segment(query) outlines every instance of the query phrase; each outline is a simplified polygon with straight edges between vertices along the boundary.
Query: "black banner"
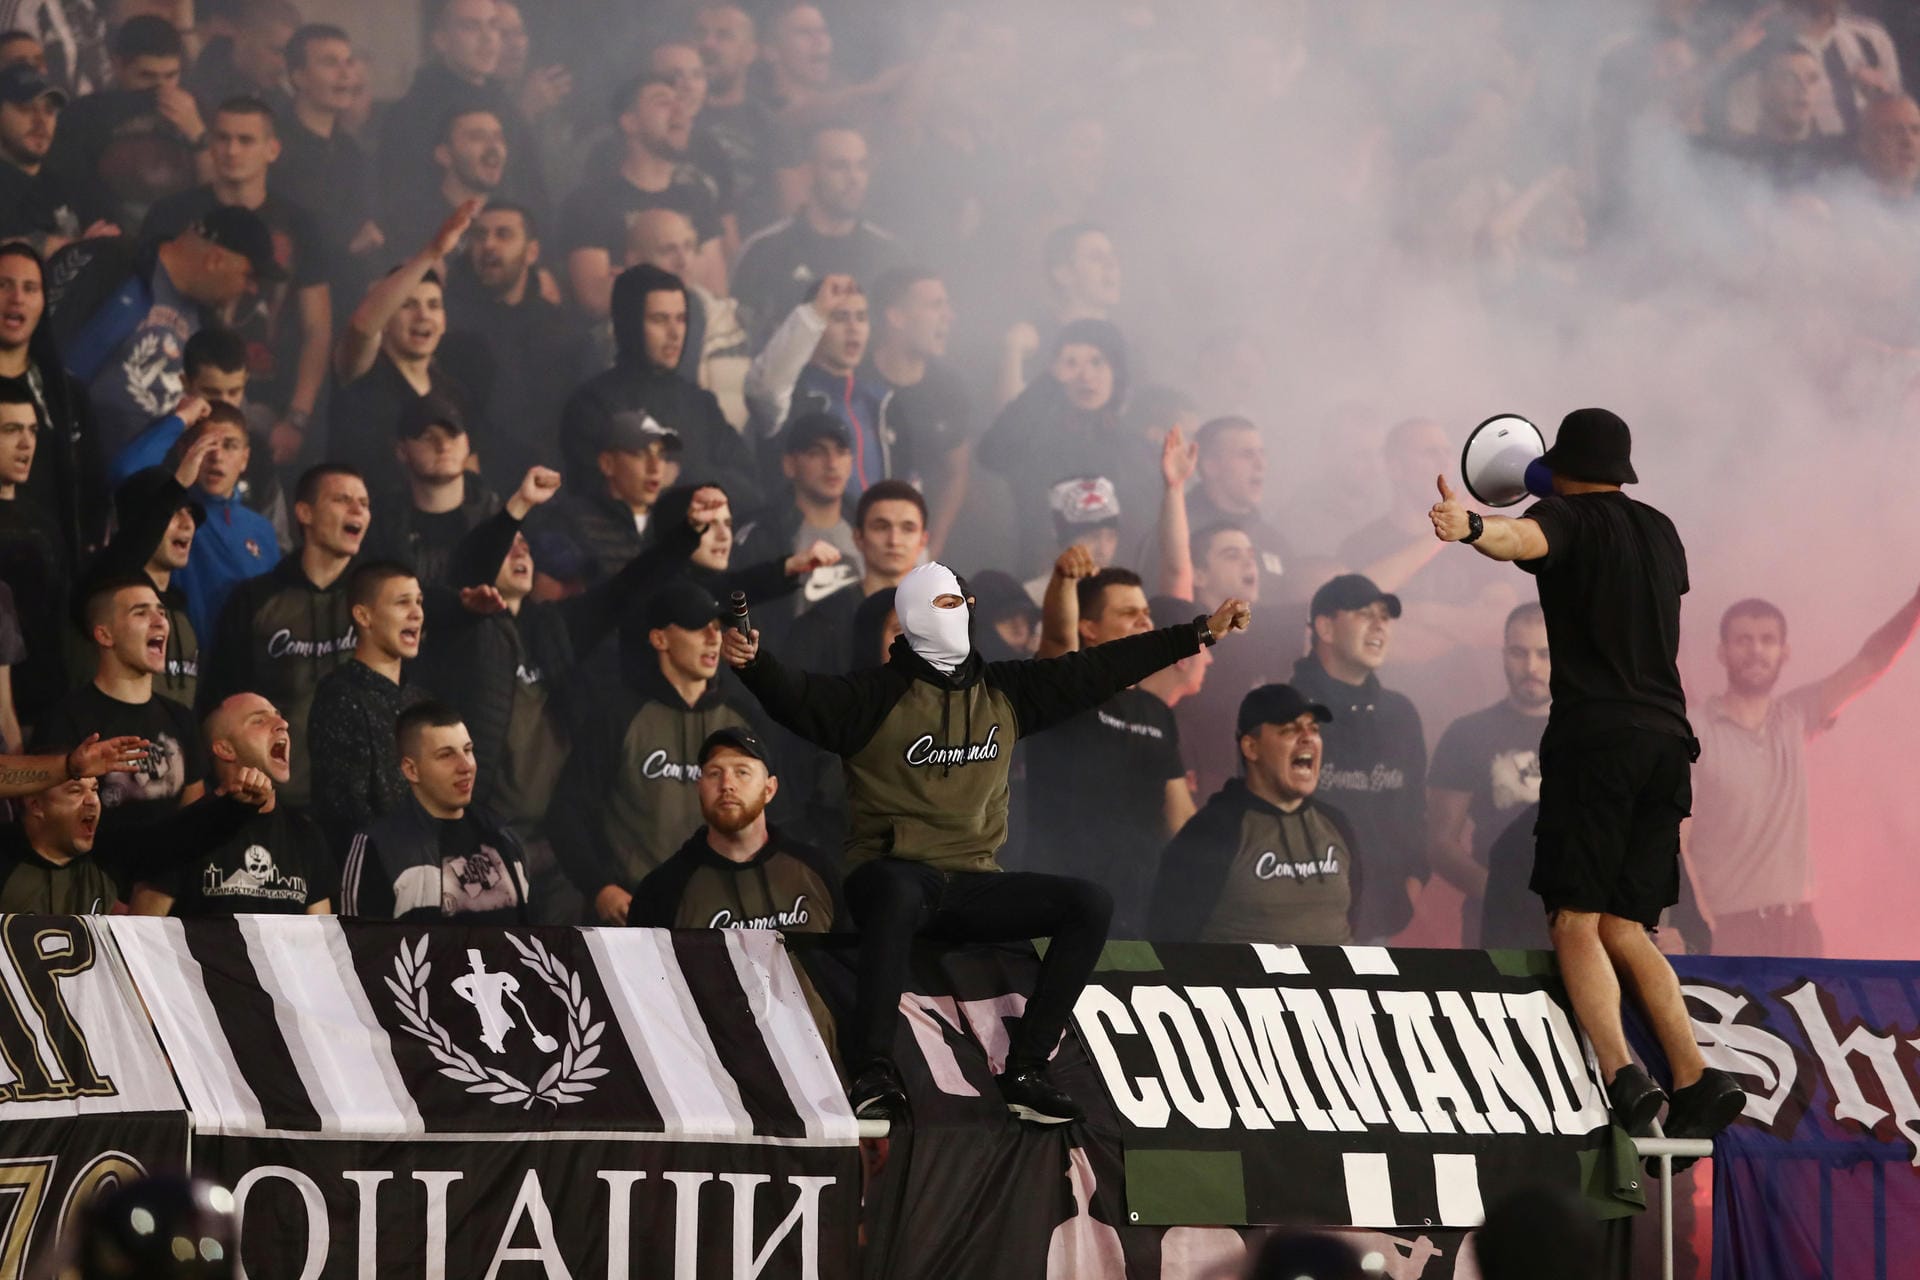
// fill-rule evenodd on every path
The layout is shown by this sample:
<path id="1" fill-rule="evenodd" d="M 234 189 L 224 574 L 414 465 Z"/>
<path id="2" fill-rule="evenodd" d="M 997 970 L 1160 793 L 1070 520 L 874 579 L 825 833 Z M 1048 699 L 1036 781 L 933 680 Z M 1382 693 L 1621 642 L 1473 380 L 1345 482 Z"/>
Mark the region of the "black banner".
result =
<path id="1" fill-rule="evenodd" d="M 1122 1127 L 1077 1036 L 1067 1035 L 1049 1066 L 1053 1079 L 1086 1107 L 1087 1124 L 1039 1128 L 1010 1118 L 993 1082 L 1006 1054 L 1008 1022 L 1022 1012 L 1036 966 L 1031 949 L 1017 946 L 920 951 L 916 956 L 913 991 L 903 998 L 903 1024 L 895 1049 L 914 1108 L 913 1123 L 881 1150 L 866 1205 L 862 1275 L 872 1280 L 929 1275 L 964 1280 L 1236 1280 L 1259 1248 L 1264 1229 L 1194 1223 L 1175 1226 L 1138 1226 L 1127 1208 Z M 1445 1280 L 1478 1276 L 1471 1263 L 1459 1268 L 1469 1233 L 1464 1229 L 1424 1228 L 1342 1232 L 1360 1254 L 1378 1254 L 1382 1274 L 1396 1280 Z M 828 983 L 838 958 L 812 949 L 796 953 Z"/>
<path id="2" fill-rule="evenodd" d="M 1600 1085 L 1556 979 L 1531 971 L 1525 953 L 1142 944 L 1114 947 L 1076 1007 L 1076 1027 L 1121 1122 L 1129 1219 L 1145 1224 L 1303 1222 L 1374 1228 L 1478 1225 L 1487 1204 L 1524 1185 L 1558 1185 L 1611 1199 L 1615 1149 Z M 1614 1203 L 1615 1216 L 1639 1205 Z"/>
<path id="3" fill-rule="evenodd" d="M 79 1214 L 92 1199 L 151 1172 L 181 1170 L 187 1161 L 188 1126 L 184 1113 L 124 1112 L 110 1115 L 92 1114 L 39 1119 L 11 1119 L 0 1125 L 0 1279 L 20 1280 L 30 1260 L 39 1260 L 70 1236 Z"/>
<path id="4" fill-rule="evenodd" d="M 705 1143 L 542 1136 L 529 1140 L 359 1142 L 318 1138 L 198 1138 L 194 1144 L 196 1171 L 232 1187 L 241 1210 L 246 1274 L 266 1280 L 447 1280 L 540 1275 L 549 1278 L 728 1280 L 739 1275 L 807 1279 L 853 1275 L 860 1188 L 857 1152 L 852 1148 L 775 1147 L 762 1143 Z"/>

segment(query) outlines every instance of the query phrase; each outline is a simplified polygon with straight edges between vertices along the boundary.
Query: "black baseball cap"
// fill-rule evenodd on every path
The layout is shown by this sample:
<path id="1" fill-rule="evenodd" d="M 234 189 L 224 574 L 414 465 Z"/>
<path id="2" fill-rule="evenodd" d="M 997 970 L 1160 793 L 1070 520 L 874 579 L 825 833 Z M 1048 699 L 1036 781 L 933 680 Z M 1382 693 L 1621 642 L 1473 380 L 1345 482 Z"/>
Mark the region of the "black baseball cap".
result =
<path id="1" fill-rule="evenodd" d="M 1390 617 L 1397 619 L 1402 615 L 1402 604 L 1398 596 L 1381 590 L 1371 579 L 1361 574 L 1345 574 L 1334 577 L 1321 586 L 1313 595 L 1310 606 L 1310 618 L 1328 616 L 1340 612 L 1364 609 L 1382 601 L 1387 605 Z"/>
<path id="2" fill-rule="evenodd" d="M 721 608 L 710 593 L 689 579 L 681 578 L 659 589 L 647 601 L 644 612 L 646 628 L 651 630 L 672 626 L 690 630 L 703 629 L 721 616 Z"/>
<path id="3" fill-rule="evenodd" d="M 258 282 L 267 283 L 284 281 L 288 275 L 276 259 L 272 234 L 265 222 L 252 211 L 238 206 L 216 205 L 193 224 L 193 231 L 211 243 L 247 258 Z"/>
<path id="4" fill-rule="evenodd" d="M 45 98 L 52 98 L 57 109 L 63 109 L 69 100 L 68 94 L 27 62 L 17 62 L 0 69 L 0 102 L 20 106 Z"/>
<path id="5" fill-rule="evenodd" d="M 781 434 L 782 451 L 786 456 L 803 452 L 821 440 L 834 440 L 850 450 L 853 442 L 850 430 L 844 420 L 829 412 L 816 410 L 804 413 L 792 421 Z"/>
<path id="6" fill-rule="evenodd" d="M 722 727 L 709 734 L 699 748 L 697 763 L 704 766 L 713 753 L 724 748 L 734 750 L 759 760 L 767 766 L 770 775 L 774 772 L 771 759 L 762 741 L 748 729 L 741 727 Z"/>
<path id="7" fill-rule="evenodd" d="M 404 408 L 398 419 L 397 428 L 399 437 L 403 439 L 417 439 L 433 426 L 442 426 L 457 434 L 464 434 L 466 430 L 463 413 L 455 403 L 440 395 L 430 394 L 416 398 Z"/>
<path id="8" fill-rule="evenodd" d="M 677 451 L 683 443 L 679 434 L 642 410 L 629 410 L 612 413 L 608 418 L 599 443 L 599 452 L 643 452 L 656 442 L 669 451 Z"/>
<path id="9" fill-rule="evenodd" d="M 179 488 L 172 472 L 156 465 L 133 473 L 119 486 L 114 495 L 114 509 L 122 526 L 128 523 L 134 513 L 162 501 L 171 488 L 173 499 L 167 513 L 169 518 L 182 507 L 191 512 L 196 526 L 204 524 L 206 517 L 204 506 L 185 490 Z"/>
<path id="10" fill-rule="evenodd" d="M 1312 713 L 1319 723 L 1330 723 L 1334 718 L 1326 706 L 1312 702 L 1289 684 L 1266 684 L 1249 691 L 1241 701 L 1236 718 L 1236 737 L 1255 732 L 1261 725 L 1270 724 L 1280 725 L 1289 724 L 1303 714 Z"/>
<path id="11" fill-rule="evenodd" d="M 1540 459 L 1553 473 L 1572 480 L 1619 485 L 1637 483 L 1637 476 L 1631 463 L 1631 433 L 1627 424 L 1616 414 L 1604 408 L 1591 407 L 1572 411 L 1561 422 L 1554 444 Z"/>

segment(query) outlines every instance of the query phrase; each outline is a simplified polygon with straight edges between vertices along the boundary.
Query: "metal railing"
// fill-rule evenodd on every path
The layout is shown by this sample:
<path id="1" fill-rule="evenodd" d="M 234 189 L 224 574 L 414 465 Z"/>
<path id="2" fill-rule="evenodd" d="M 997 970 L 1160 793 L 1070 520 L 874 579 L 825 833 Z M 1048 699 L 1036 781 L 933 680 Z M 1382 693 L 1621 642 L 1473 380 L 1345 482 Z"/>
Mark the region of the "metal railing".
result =
<path id="1" fill-rule="evenodd" d="M 1670 1139 L 1659 1135 L 1654 1136 L 1634 1139 L 1637 1154 L 1644 1158 L 1653 1158 L 1659 1161 L 1662 1280 L 1674 1280 L 1672 1160 L 1677 1157 L 1706 1158 L 1713 1154 L 1713 1141 L 1706 1139 Z M 891 1128 L 887 1120 L 856 1120 L 857 1134 L 863 1140 L 887 1137 Z"/>

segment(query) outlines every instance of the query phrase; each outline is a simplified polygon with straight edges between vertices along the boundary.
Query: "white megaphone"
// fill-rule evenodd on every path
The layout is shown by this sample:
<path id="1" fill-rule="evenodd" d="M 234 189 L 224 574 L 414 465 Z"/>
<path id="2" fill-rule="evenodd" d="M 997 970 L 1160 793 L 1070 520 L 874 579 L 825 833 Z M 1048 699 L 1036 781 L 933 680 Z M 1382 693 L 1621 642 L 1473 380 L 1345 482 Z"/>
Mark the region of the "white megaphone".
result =
<path id="1" fill-rule="evenodd" d="M 1488 418 L 1473 430 L 1463 450 L 1461 467 L 1465 486 L 1474 499 L 1485 506 L 1499 508 L 1515 505 L 1530 495 L 1538 497 L 1552 496 L 1552 472 L 1542 460 L 1547 448 L 1540 430 L 1530 421 L 1517 415 L 1503 414 Z"/>

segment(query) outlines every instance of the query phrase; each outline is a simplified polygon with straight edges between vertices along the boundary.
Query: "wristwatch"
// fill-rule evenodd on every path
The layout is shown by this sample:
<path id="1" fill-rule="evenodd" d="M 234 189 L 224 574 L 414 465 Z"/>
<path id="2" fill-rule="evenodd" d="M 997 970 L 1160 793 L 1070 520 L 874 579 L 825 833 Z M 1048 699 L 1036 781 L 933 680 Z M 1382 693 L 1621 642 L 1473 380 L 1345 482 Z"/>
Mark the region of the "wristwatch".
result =
<path id="1" fill-rule="evenodd" d="M 1468 532 L 1460 541 L 1464 544 L 1472 544 L 1481 537 L 1484 532 L 1484 521 L 1478 513 L 1469 511 L 1467 515 L 1468 523 Z"/>
<path id="2" fill-rule="evenodd" d="M 1199 643 L 1203 647 L 1211 647 L 1219 641 L 1211 629 L 1210 620 L 1210 615 L 1202 614 L 1195 618 L 1194 623 Z"/>

